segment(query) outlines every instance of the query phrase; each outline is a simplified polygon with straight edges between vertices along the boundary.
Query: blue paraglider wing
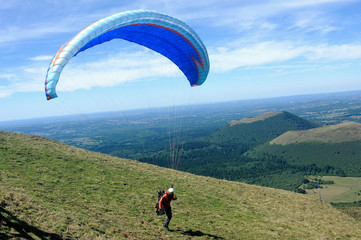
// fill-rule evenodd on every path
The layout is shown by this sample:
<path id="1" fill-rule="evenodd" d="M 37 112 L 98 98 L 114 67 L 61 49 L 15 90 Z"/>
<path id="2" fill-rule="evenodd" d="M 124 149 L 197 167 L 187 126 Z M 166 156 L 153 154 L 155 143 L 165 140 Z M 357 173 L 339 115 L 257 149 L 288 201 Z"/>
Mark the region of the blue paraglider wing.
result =
<path id="1" fill-rule="evenodd" d="M 209 62 L 207 50 L 199 37 L 191 28 L 181 21 L 170 16 L 152 11 L 140 10 L 116 14 L 100 20 L 89 26 L 79 33 L 70 41 L 58 51 L 49 66 L 46 78 L 45 85 L 46 96 L 48 100 L 57 97 L 55 89 L 57 83 L 61 72 L 64 67 L 72 57 L 92 47 L 117 38 L 122 39 L 142 45 L 159 53 L 171 60 L 182 71 L 189 81 L 191 86 L 201 85 L 206 80 L 209 70 Z"/>

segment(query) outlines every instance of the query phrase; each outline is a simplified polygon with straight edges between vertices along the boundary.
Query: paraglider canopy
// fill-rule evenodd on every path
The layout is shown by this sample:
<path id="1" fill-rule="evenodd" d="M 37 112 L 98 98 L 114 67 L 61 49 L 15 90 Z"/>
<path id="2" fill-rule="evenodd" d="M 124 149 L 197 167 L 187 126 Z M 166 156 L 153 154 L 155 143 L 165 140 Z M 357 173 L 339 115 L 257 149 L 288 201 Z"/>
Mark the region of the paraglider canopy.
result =
<path id="1" fill-rule="evenodd" d="M 145 10 L 134 10 L 120 13 L 101 19 L 90 25 L 81 31 L 67 43 L 62 46 L 58 52 L 53 58 L 48 69 L 45 82 L 45 92 L 48 100 L 58 97 L 55 89 L 62 71 L 71 58 L 84 51 L 99 44 L 118 38 L 139 44 L 155 51 L 170 59 L 184 74 L 188 80 L 191 86 L 197 86 L 203 84 L 207 77 L 209 70 L 209 60 L 207 51 L 203 43 L 194 30 L 183 22 L 173 17 L 157 12 Z"/>

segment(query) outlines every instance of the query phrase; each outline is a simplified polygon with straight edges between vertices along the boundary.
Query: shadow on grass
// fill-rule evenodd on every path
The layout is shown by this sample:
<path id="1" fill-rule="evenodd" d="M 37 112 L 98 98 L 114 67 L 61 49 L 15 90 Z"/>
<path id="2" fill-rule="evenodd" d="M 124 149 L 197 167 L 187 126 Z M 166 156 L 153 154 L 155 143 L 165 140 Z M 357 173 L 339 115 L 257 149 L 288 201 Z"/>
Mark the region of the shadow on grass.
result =
<path id="1" fill-rule="evenodd" d="M 38 238 L 43 239 L 60 240 L 63 238 L 59 235 L 54 233 L 48 233 L 39 229 L 39 228 L 30 225 L 24 221 L 23 221 L 19 219 L 8 211 L 1 207 L 0 208 L 0 217 L 2 216 L 3 220 L 3 224 L 1 228 L 0 229 L 1 230 L 0 235 L 0 239 L 17 239 L 21 238 L 28 239 L 34 239 L 33 237 L 28 234 L 30 234 L 34 235 Z M 17 233 L 12 233 L 15 231 Z"/>
<path id="2" fill-rule="evenodd" d="M 176 230 L 170 230 L 172 233 L 173 231 L 181 233 L 183 235 L 192 236 L 190 237 L 195 237 L 195 236 L 197 237 L 206 236 L 210 238 L 217 239 L 225 239 L 222 237 L 210 234 L 204 233 L 201 231 L 196 230 L 198 231 L 188 230 L 189 231 Z"/>

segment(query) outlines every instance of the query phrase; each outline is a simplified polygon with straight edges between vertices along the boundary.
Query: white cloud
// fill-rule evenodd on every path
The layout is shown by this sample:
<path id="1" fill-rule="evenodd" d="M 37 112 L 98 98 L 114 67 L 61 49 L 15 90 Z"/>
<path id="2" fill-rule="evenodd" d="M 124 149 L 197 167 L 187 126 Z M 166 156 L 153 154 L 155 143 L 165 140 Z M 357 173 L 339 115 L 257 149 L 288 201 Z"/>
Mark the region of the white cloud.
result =
<path id="1" fill-rule="evenodd" d="M 252 66 L 267 64 L 271 63 L 280 62 L 294 58 L 301 55 L 301 53 L 305 50 L 301 48 L 296 48 L 290 43 L 263 42 L 252 46 L 243 47 L 231 49 L 224 48 L 220 49 L 216 49 L 215 51 L 210 53 L 210 61 L 212 65 L 212 70 L 217 71 L 228 71 L 239 67 Z"/>
<path id="2" fill-rule="evenodd" d="M 54 56 L 46 55 L 40 55 L 38 56 L 37 56 L 30 58 L 30 60 L 35 61 L 50 61 L 53 57 Z"/>
<path id="3" fill-rule="evenodd" d="M 6 90 L 8 89 L 2 89 L 4 88 L 0 87 L 0 98 L 5 98 L 10 96 L 14 93 L 11 91 Z"/>
<path id="4" fill-rule="evenodd" d="M 350 60 L 361 58 L 361 45 L 355 44 L 333 45 L 322 44 L 324 45 L 296 45 L 290 42 L 263 42 L 257 44 L 235 48 L 220 48 L 210 51 L 210 60 L 213 71 L 229 71 L 233 69 L 241 67 L 258 66 L 268 64 L 280 63 L 289 60 L 301 58 L 304 61 L 320 61 L 322 60 L 327 61 Z"/>
<path id="5" fill-rule="evenodd" d="M 353 2 L 356 0 L 309 0 L 295 1 L 291 1 L 283 0 L 285 1 L 281 1 L 284 5 L 285 6 L 292 8 L 307 7 L 332 3 L 342 3 L 349 2 Z"/>
<path id="6" fill-rule="evenodd" d="M 9 26 L 4 29 L 0 29 L 0 35 L 2 36 L 0 39 L 0 46 L 5 46 L 8 44 L 12 44 L 26 40 L 31 39 L 42 38 L 46 36 L 50 37 L 49 34 L 60 33 L 65 33 L 75 31 L 76 27 L 63 23 L 59 23 L 52 25 L 44 24 L 38 25 L 40 24 L 30 26 L 20 27 L 11 27 Z"/>
<path id="7" fill-rule="evenodd" d="M 338 60 L 348 60 L 346 59 L 352 60 L 356 59 L 361 58 L 361 45 L 354 44 L 350 44 L 336 45 L 332 46 L 324 44 L 325 45 L 321 45 L 310 47 L 307 56 L 311 59 L 317 59 Z"/>
<path id="8" fill-rule="evenodd" d="M 40 9 L 43 4 L 40 1 L 30 5 L 21 3 L 10 5 L 14 12 L 15 7 L 20 8 L 16 12 L 16 17 L 10 15 L 13 12 L 1 11 L 0 14 L 0 20 L 2 23 L 0 26 L 0 47 L 16 44 L 20 42 L 28 41 L 30 39 L 40 39 L 53 40 L 55 34 L 63 34 L 70 33 L 70 37 L 91 23 L 91 22 L 108 15 L 102 15 L 98 13 L 93 13 L 97 11 L 88 12 L 84 9 L 83 11 L 76 11 L 76 5 L 73 0 L 66 3 L 70 6 L 67 11 L 60 10 L 67 7 L 63 6 L 61 7 L 56 5 L 61 4 L 55 1 L 53 3 L 49 3 L 46 7 L 46 11 Z M 26 12 L 29 14 L 18 14 L 17 12 Z M 58 44 L 64 44 L 62 42 Z"/>
<path id="9" fill-rule="evenodd" d="M 44 82 L 41 80 L 45 79 L 45 74 L 46 68 L 42 67 L 20 67 L 16 69 L 8 69 L 7 71 L 13 73 L 8 73 L 0 74 L 0 82 L 3 81 L 6 83 L 0 87 L 1 91 L 0 97 L 6 97 L 10 96 L 15 93 L 20 92 L 35 92 L 40 90 L 44 88 Z"/>
<path id="10" fill-rule="evenodd" d="M 291 28 L 299 29 L 307 33 L 309 32 L 316 31 L 320 32 L 324 34 L 337 30 L 341 27 L 336 27 L 339 23 L 333 19 L 322 12 L 317 10 L 306 10 L 304 11 L 300 11 L 296 13 L 293 15 L 294 21 L 288 28 L 293 29 Z"/>
<path id="11" fill-rule="evenodd" d="M 346 4 L 350 2 L 354 2 L 354 0 L 349 1 L 341 0 L 321 0 L 299 1 L 280 0 L 266 1 L 253 1 L 242 3 L 236 0 L 224 2 L 216 1 L 205 1 L 201 7 L 199 7 L 198 1 L 194 1 L 188 0 L 185 4 L 182 0 L 182 6 L 175 4 L 174 8 L 178 8 L 178 12 L 182 19 L 188 19 L 193 20 L 202 19 L 206 19 L 205 24 L 209 25 L 210 23 L 213 25 L 226 26 L 230 27 L 247 26 L 255 25 L 257 22 L 261 24 L 267 22 L 266 19 L 277 17 L 283 14 L 292 16 L 298 12 L 306 9 L 312 14 L 311 8 L 312 9 L 320 14 L 324 11 L 327 11 L 327 8 L 316 8 L 319 7 L 325 7 L 326 4 Z M 192 9 L 197 9 L 197 11 L 189 11 L 190 7 Z"/>
<path id="12" fill-rule="evenodd" d="M 10 80 L 11 79 L 15 77 L 17 75 L 9 73 L 3 73 L 5 74 L 0 74 L 0 79 Z"/>

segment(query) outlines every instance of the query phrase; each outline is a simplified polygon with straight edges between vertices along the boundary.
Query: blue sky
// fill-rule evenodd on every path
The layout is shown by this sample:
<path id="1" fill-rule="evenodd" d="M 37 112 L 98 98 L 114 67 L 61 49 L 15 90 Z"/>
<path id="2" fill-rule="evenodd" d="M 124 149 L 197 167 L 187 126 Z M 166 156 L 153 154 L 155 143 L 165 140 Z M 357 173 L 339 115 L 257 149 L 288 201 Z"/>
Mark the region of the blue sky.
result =
<path id="1" fill-rule="evenodd" d="M 103 111 L 162 106 L 170 104 L 191 104 L 305 94 L 357 90 L 361 90 L 361 1 L 345 0 L 309 0 L 295 1 L 285 0 L 263 1 L 218 1 L 214 0 L 150 1 L 141 0 L 123 1 L 94 0 L 60 1 L 42 1 L 0 0 L 0 121 Z M 64 70 L 58 84 L 58 98 L 50 101 L 46 100 L 44 92 L 44 80 L 49 63 L 60 47 L 82 29 L 98 19 L 120 12 L 135 9 L 147 9 L 162 12 L 183 20 L 197 32 L 208 49 L 211 67 L 207 81 L 200 87 L 190 88 L 183 74 L 167 59 L 142 47 L 120 40 L 116 40 L 93 49 L 72 59 Z"/>

